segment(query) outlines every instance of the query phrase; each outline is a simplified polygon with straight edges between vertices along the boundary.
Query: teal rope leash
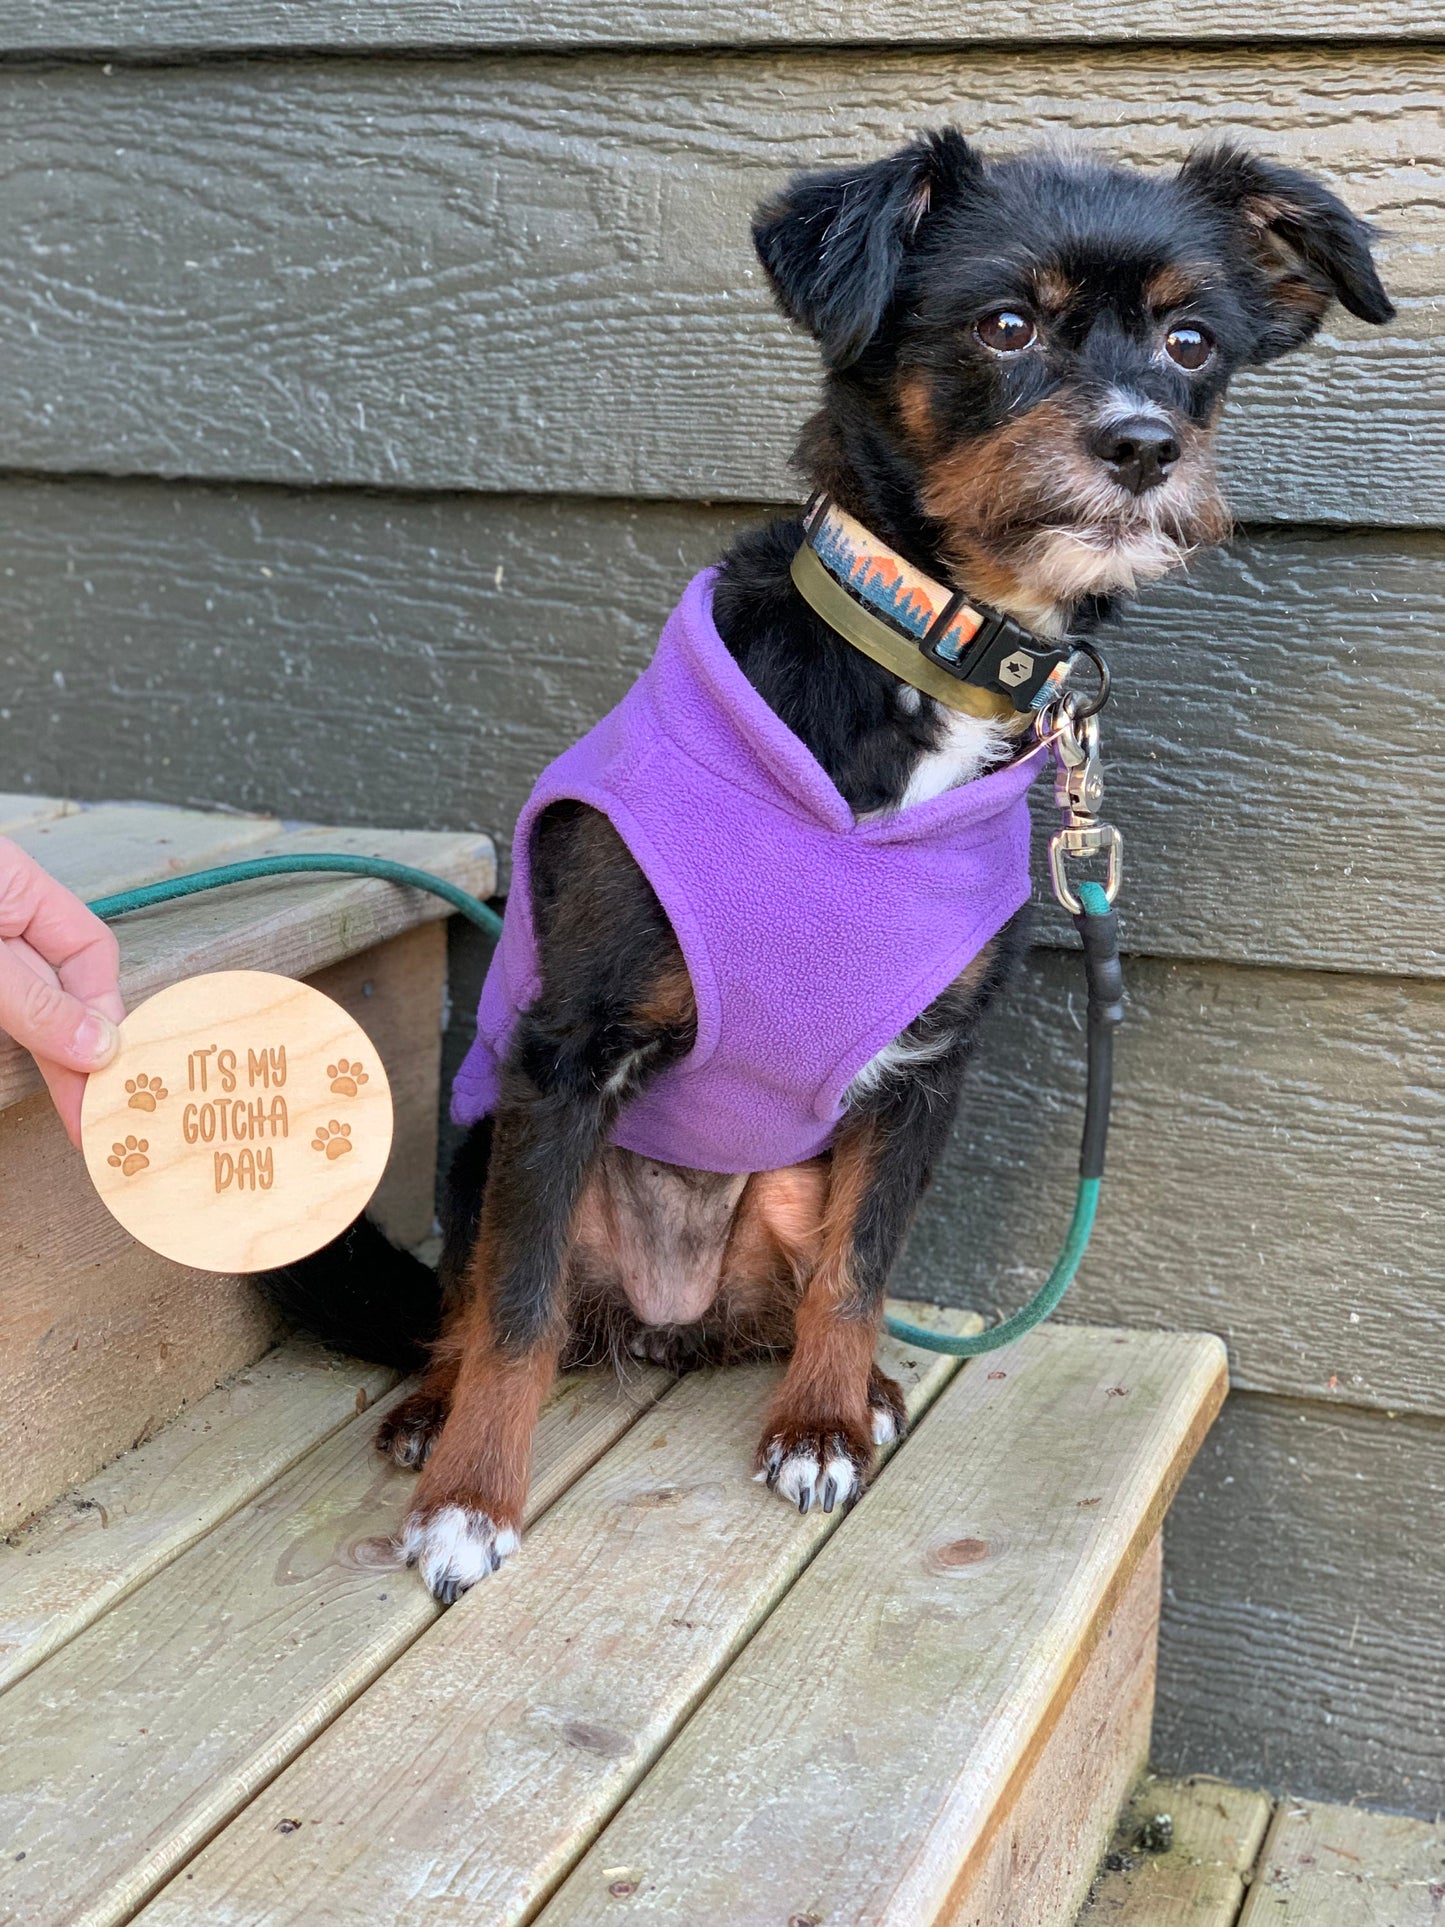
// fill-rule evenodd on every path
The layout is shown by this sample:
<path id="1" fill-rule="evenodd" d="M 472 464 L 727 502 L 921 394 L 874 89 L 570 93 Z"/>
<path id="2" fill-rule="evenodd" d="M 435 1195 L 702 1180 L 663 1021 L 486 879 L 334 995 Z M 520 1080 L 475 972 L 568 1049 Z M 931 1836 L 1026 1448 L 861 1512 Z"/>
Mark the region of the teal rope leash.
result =
<path id="1" fill-rule="evenodd" d="M 501 935 L 502 919 L 494 910 L 460 886 L 420 869 L 384 858 L 335 853 L 263 857 L 210 868 L 163 882 L 142 886 L 92 901 L 88 907 L 106 922 L 129 913 L 223 886 L 278 875 L 320 872 L 353 874 L 387 881 L 428 892 L 442 899 L 494 939 Z"/>
<path id="2" fill-rule="evenodd" d="M 1112 1039 L 1123 1012 L 1116 918 L 1103 887 L 1090 881 L 1077 886 L 1082 912 L 1074 919 L 1082 937 L 1089 992 L 1087 1102 L 1078 1191 L 1062 1251 L 1045 1284 L 1025 1306 L 998 1325 L 977 1334 L 955 1338 L 888 1316 L 884 1328 L 896 1339 L 928 1350 L 966 1359 L 1004 1347 L 1049 1317 L 1061 1302 L 1086 1251 L 1097 1208 L 1102 1177 L 1112 1080 Z M 262 857 L 216 867 L 93 900 L 88 907 L 105 921 L 223 886 L 286 874 L 341 873 L 379 879 L 434 894 L 494 939 L 501 935 L 502 919 L 489 906 L 459 886 L 423 870 L 385 858 L 336 853 Z"/>
<path id="3" fill-rule="evenodd" d="M 1027 1304 L 999 1324 L 969 1336 L 949 1337 L 894 1317 L 885 1317 L 884 1326 L 891 1336 L 910 1344 L 965 1359 L 1004 1347 L 1048 1318 L 1058 1307 L 1073 1280 L 1086 1251 L 1095 1218 L 1102 1181 L 1112 1087 L 1113 1033 L 1123 1018 L 1123 989 L 1116 916 L 1102 885 L 1084 881 L 1077 891 L 1082 910 L 1074 919 L 1081 936 L 1088 988 L 1088 1060 L 1086 1113 L 1080 1157 L 1080 1176 L 1072 1215 L 1061 1253 L 1043 1286 Z"/>

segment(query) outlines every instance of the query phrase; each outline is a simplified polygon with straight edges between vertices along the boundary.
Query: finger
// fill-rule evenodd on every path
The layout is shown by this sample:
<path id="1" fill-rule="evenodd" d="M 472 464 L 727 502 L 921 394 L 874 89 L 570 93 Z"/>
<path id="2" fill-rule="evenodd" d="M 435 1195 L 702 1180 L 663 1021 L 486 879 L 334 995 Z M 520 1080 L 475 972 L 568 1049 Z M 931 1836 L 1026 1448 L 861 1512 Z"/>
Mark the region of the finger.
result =
<path id="1" fill-rule="evenodd" d="M 65 990 L 52 971 L 38 972 L 17 945 L 0 942 L 0 1030 L 6 1031 L 35 1056 L 80 1071 L 94 1071 L 110 1061 L 119 1045 L 115 1022 L 106 1011 L 92 1008 Z"/>
<path id="2" fill-rule="evenodd" d="M 64 988 L 81 1002 L 95 1005 L 116 1022 L 124 1014 L 118 991 L 118 947 L 113 932 L 78 899 L 14 843 L 0 837 L 0 939 L 22 939 L 56 971 Z"/>
<path id="3" fill-rule="evenodd" d="M 82 1103 L 87 1081 L 84 1074 L 47 1059 L 37 1059 L 38 1067 L 45 1082 L 54 1106 L 72 1144 L 79 1148 Z"/>

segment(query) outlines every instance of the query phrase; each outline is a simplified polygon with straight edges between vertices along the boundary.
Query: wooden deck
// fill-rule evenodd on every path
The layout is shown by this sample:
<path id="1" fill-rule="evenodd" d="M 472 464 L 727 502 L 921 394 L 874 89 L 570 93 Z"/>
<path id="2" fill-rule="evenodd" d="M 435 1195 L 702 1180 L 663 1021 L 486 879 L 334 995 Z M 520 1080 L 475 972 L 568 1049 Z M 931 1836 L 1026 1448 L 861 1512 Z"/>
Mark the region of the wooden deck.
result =
<path id="1" fill-rule="evenodd" d="M 583 1922 L 608 1914 L 703 1922 L 1070 1922 L 1147 1744 L 1157 1615 L 1159 1518 L 1223 1392 L 1222 1348 L 1207 1336 L 1048 1329 L 969 1367 L 885 1344 L 885 1364 L 905 1381 L 916 1428 L 852 1514 L 801 1518 L 750 1479 L 750 1456 L 774 1371 L 758 1366 L 691 1378 L 580 1376 L 562 1383 L 540 1425 L 529 1533 L 518 1558 L 444 1614 L 390 1551 L 410 1480 L 370 1447 L 388 1377 L 291 1341 L 56 1506 L 0 1557 L 0 1918 L 21 1923 L 490 1922 Z"/>
<path id="2" fill-rule="evenodd" d="M 1204 1776 L 1174 1781 L 1146 1774 L 1129 1802 L 1076 1927 L 1437 1927 L 1445 1907 L 1445 1825 L 1349 1807 L 1289 1800 L 1273 1803 L 1267 1795 Z"/>

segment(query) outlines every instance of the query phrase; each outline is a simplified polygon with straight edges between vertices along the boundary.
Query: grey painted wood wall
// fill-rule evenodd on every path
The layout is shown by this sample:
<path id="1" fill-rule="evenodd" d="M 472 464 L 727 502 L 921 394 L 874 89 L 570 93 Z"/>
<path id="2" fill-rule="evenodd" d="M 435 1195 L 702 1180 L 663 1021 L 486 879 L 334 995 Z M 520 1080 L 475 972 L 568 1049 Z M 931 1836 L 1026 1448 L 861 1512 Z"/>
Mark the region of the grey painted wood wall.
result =
<path id="1" fill-rule="evenodd" d="M 1121 694 L 1109 721 L 1112 797 L 1130 840 L 1126 922 L 1132 992 L 1107 1209 L 1069 1317 L 1210 1327 L 1228 1338 L 1237 1389 L 1172 1518 L 1157 1758 L 1282 1788 L 1435 1812 L 1445 1797 L 1445 1348 L 1438 1205 L 1442 1096 L 1440 650 L 1445 601 L 1445 204 L 1440 17 L 1425 1 L 1048 0 L 1021 13 L 918 0 L 492 0 L 0 1 L 0 786 L 266 809 L 339 821 L 487 828 L 504 840 L 534 770 L 621 694 L 683 581 L 743 522 L 794 494 L 785 459 L 814 378 L 811 351 L 772 314 L 745 242 L 749 204 L 793 164 L 877 154 L 918 124 L 952 117 L 1003 147 L 1069 131 L 1132 160 L 1165 161 L 1223 129 L 1321 172 L 1387 229 L 1382 256 L 1400 319 L 1375 333 L 1335 316 L 1310 354 L 1241 384 L 1226 447 L 1242 539 L 1130 613 L 1113 644 Z M 1068 1199 L 1081 1065 L 1078 997 L 1063 925 L 1044 910 L 1040 951 L 990 1035 L 967 1118 L 908 1253 L 902 1288 L 990 1307 L 1019 1301 L 1056 1243 Z M 458 948 L 458 1002 L 478 961 Z"/>

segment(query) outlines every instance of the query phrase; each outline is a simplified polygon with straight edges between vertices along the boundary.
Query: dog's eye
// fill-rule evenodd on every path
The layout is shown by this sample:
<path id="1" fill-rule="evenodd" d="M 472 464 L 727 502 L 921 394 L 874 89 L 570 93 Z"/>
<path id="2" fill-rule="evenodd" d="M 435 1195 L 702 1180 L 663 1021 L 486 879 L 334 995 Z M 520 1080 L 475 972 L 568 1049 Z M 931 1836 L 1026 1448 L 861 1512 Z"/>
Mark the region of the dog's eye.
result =
<path id="1" fill-rule="evenodd" d="M 1203 368 L 1212 357 L 1214 345 L 1211 337 L 1201 330 L 1193 327 L 1181 327 L 1170 330 L 1165 339 L 1165 348 L 1170 358 L 1183 368 L 1193 371 Z"/>
<path id="2" fill-rule="evenodd" d="M 1028 347 L 1035 340 L 1036 328 L 1032 321 L 1017 311 L 1006 309 L 985 315 L 975 325 L 975 334 L 983 345 L 996 354 L 1014 354 Z"/>

